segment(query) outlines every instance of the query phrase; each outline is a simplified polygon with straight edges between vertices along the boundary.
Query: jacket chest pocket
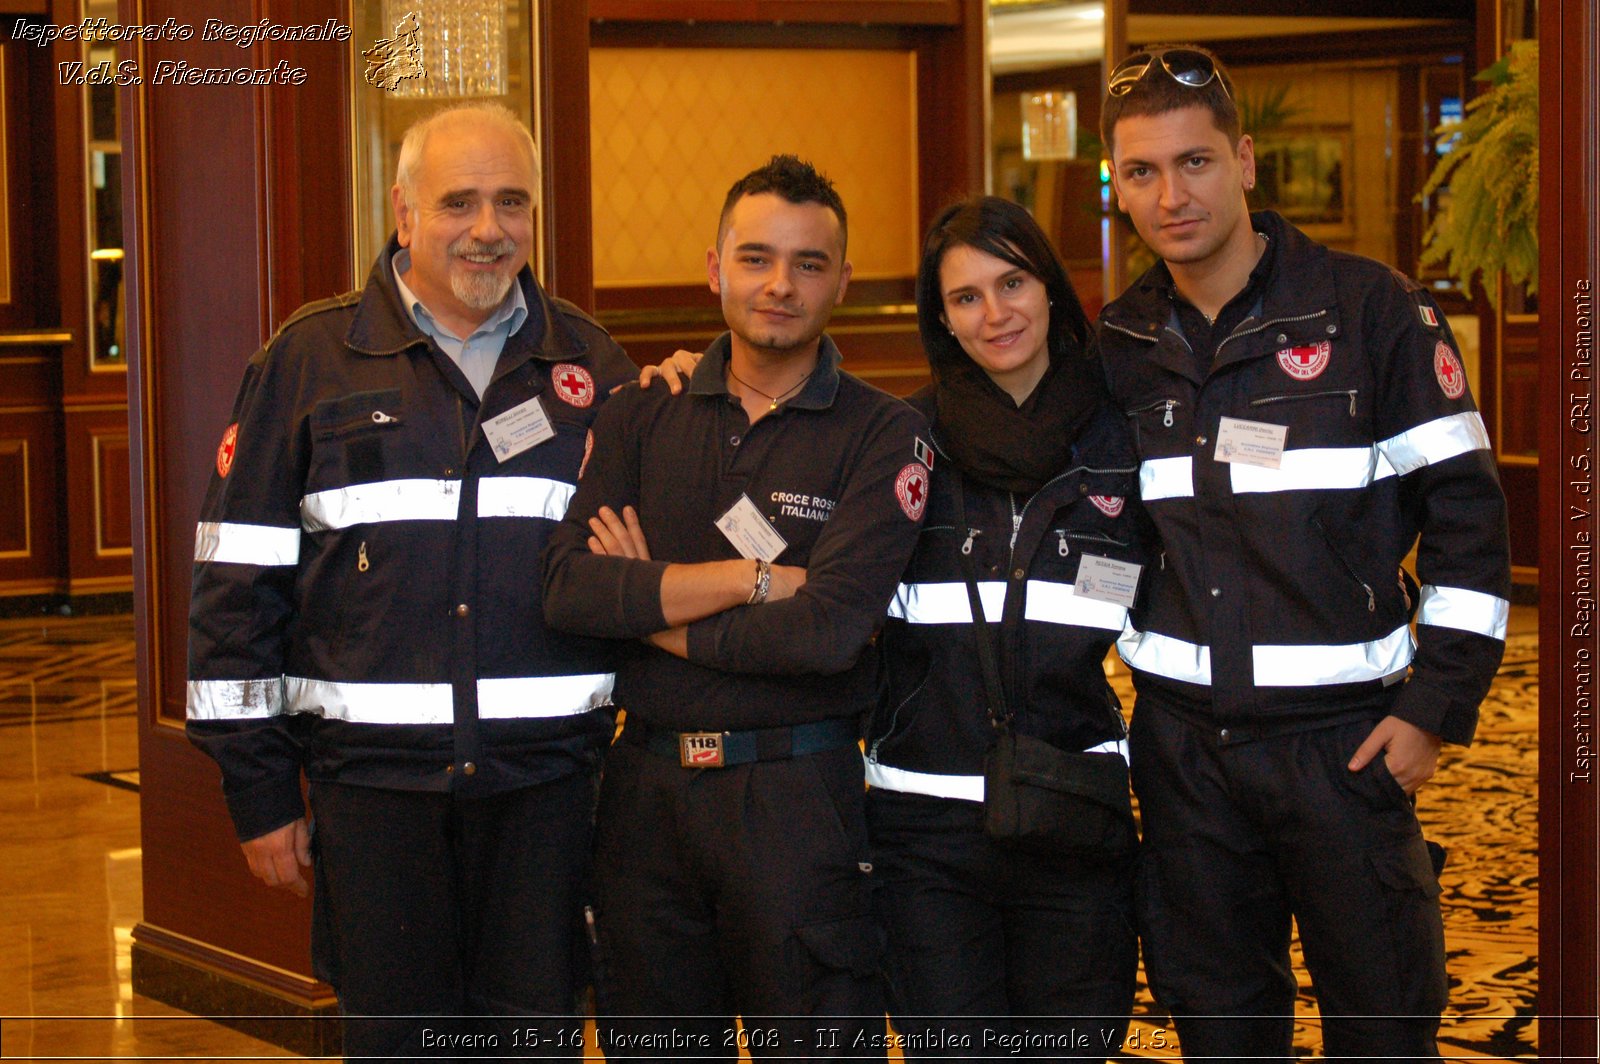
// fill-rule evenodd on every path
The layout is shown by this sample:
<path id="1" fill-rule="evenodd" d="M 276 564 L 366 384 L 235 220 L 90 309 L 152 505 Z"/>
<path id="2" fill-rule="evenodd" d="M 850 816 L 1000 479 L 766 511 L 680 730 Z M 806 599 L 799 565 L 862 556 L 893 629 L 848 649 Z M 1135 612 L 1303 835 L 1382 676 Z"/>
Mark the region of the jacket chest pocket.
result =
<path id="1" fill-rule="evenodd" d="M 1362 389 L 1356 385 L 1331 384 L 1324 387 L 1271 391 L 1250 398 L 1245 416 L 1249 419 L 1289 427 L 1286 447 L 1303 447 L 1369 443 L 1370 439 L 1369 417 L 1364 407 Z"/>
<path id="2" fill-rule="evenodd" d="M 1033 575 L 1048 581 L 1070 584 L 1075 582 L 1080 561 L 1085 554 L 1117 559 L 1127 558 L 1131 545 L 1129 541 L 1098 531 L 1056 526 L 1046 533 L 1035 555 Z"/>
<path id="3" fill-rule="evenodd" d="M 1133 437 L 1136 450 L 1143 457 L 1160 457 L 1174 450 L 1192 414 L 1190 401 L 1176 395 L 1156 395 L 1146 397 L 1125 409 L 1129 430 Z"/>
<path id="4" fill-rule="evenodd" d="M 312 451 L 311 484 L 320 487 L 382 481 L 395 475 L 395 452 L 403 445 L 401 437 L 408 420 L 399 389 L 354 394 L 321 402 L 313 408 L 310 419 Z"/>

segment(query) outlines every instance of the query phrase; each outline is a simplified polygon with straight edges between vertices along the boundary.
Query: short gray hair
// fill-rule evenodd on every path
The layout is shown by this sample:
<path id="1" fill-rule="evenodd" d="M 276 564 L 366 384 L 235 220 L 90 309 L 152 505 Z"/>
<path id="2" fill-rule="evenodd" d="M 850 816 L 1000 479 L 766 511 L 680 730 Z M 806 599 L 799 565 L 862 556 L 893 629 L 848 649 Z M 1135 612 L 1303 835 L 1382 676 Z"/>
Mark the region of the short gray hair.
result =
<path id="1" fill-rule="evenodd" d="M 439 110 L 413 123 L 404 134 L 398 158 L 395 180 L 402 190 L 408 205 L 414 205 L 416 173 L 427 139 L 435 129 L 463 119 L 479 120 L 502 128 L 521 140 L 531 160 L 536 196 L 541 179 L 540 156 L 537 145 L 529 129 L 517 115 L 502 104 L 493 102 L 478 102 L 456 105 Z"/>

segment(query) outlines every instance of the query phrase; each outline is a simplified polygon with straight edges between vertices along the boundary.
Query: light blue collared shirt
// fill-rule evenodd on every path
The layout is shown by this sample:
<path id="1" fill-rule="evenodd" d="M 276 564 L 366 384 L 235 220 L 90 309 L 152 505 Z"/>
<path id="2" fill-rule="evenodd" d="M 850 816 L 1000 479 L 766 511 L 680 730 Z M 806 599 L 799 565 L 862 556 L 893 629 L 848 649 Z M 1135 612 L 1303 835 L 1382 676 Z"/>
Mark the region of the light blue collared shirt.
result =
<path id="1" fill-rule="evenodd" d="M 457 337 L 445 328 L 406 284 L 402 276 L 410 267 L 410 249 L 402 248 L 391 258 L 391 266 L 403 304 L 419 329 L 435 341 L 442 351 L 455 362 L 481 399 L 491 380 L 501 352 L 508 338 L 520 329 L 530 315 L 520 283 L 514 280 L 507 298 L 471 335 L 464 339 Z"/>

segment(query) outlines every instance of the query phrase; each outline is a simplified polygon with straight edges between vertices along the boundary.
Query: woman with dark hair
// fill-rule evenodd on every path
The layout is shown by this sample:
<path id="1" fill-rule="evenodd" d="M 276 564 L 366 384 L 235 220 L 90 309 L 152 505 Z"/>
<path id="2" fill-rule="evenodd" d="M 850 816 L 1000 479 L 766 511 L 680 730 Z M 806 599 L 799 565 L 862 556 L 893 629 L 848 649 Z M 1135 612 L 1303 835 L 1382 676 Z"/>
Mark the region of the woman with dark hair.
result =
<path id="1" fill-rule="evenodd" d="M 879 914 L 887 934 L 886 979 L 892 1018 L 907 1059 L 981 1055 L 1104 1058 L 1120 1051 L 1133 996 L 1138 947 L 1130 919 L 1134 831 L 1125 809 L 1092 838 L 1025 842 L 998 829 L 993 785 L 986 810 L 986 760 L 1007 739 L 1112 759 L 1114 799 L 1127 803 L 1125 726 L 1102 665 L 1131 605 L 1127 578 L 1146 556 L 1136 500 L 1136 464 L 1123 420 L 1106 397 L 1091 326 L 1043 232 L 1023 207 L 984 196 L 944 210 L 926 237 L 917 284 L 917 315 L 934 382 L 909 398 L 931 421 L 934 444 L 932 490 L 917 552 L 891 606 L 881 641 L 885 688 L 867 742 L 868 807 Z M 1075 826 L 1103 823 L 1091 804 Z"/>

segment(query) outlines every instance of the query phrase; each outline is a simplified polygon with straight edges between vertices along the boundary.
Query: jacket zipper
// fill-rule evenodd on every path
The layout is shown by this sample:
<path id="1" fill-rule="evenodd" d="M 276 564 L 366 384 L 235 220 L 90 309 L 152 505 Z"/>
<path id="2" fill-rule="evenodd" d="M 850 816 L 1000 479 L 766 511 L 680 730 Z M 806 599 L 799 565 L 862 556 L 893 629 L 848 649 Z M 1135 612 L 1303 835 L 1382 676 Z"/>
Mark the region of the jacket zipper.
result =
<path id="1" fill-rule="evenodd" d="M 1313 515 L 1311 520 L 1323 537 L 1332 555 L 1337 559 L 1348 575 L 1358 583 L 1365 592 L 1367 597 L 1367 606 L 1369 613 L 1376 611 L 1375 594 L 1371 586 L 1361 580 L 1358 574 L 1343 554 L 1335 545 L 1331 536 L 1319 516 Z"/>
<path id="2" fill-rule="evenodd" d="M 1282 395 L 1259 398 L 1251 401 L 1250 406 L 1257 407 L 1281 402 L 1343 396 L 1347 396 L 1349 401 L 1349 412 L 1351 417 L 1355 417 L 1357 412 L 1356 401 L 1358 393 L 1358 389 L 1336 389 L 1292 395 Z"/>
<path id="3" fill-rule="evenodd" d="M 1174 409 L 1182 405 L 1179 400 L 1169 398 L 1125 411 L 1125 416 L 1129 418 L 1135 418 L 1142 414 L 1159 410 L 1163 410 L 1162 426 L 1170 428 L 1174 423 Z"/>

